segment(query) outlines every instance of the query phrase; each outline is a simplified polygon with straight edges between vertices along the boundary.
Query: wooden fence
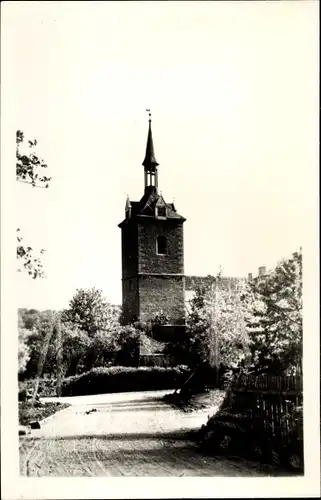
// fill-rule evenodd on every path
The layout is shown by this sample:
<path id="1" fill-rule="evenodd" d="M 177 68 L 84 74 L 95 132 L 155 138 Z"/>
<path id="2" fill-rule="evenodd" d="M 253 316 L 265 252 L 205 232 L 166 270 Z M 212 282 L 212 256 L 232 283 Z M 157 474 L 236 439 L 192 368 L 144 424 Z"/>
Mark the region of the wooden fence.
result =
<path id="1" fill-rule="evenodd" d="M 252 431 L 274 443 L 278 449 L 288 445 L 293 437 L 293 432 L 298 430 L 303 433 L 303 422 L 298 426 L 297 414 L 294 409 L 303 405 L 303 385 L 302 376 L 284 376 L 262 375 L 258 376 L 250 375 L 240 375 L 231 388 L 231 405 L 233 413 L 239 413 L 246 414 L 248 423 Z M 304 439 L 299 434 L 298 439 Z"/>
<path id="2" fill-rule="evenodd" d="M 295 395 L 302 393 L 303 387 L 303 383 L 302 376 L 278 376 L 269 374 L 255 375 L 249 374 L 251 375 L 240 374 L 235 383 L 234 389 L 238 391 L 257 392 L 263 392 L 276 393 L 278 394 L 283 393 L 288 395 L 293 393 Z"/>
<path id="3" fill-rule="evenodd" d="M 168 357 L 162 354 L 152 354 L 148 355 L 140 355 L 139 360 L 139 366 L 151 366 L 168 367 L 173 366 L 173 362 L 172 362 L 171 358 Z"/>

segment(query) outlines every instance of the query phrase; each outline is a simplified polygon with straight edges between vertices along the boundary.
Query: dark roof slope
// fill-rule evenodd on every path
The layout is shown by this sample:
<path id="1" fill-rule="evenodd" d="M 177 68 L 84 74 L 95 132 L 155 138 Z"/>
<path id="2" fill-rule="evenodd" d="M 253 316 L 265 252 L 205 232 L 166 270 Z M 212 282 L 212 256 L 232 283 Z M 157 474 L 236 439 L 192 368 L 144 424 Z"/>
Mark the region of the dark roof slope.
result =
<path id="1" fill-rule="evenodd" d="M 156 204 L 160 201 L 163 206 L 166 206 L 166 219 L 177 219 L 183 222 L 185 221 L 184 217 L 177 213 L 173 203 L 169 204 L 165 202 L 162 196 L 157 193 L 155 189 L 151 186 L 148 190 L 148 187 L 140 201 L 130 201 L 131 209 L 131 218 L 139 216 L 146 216 L 155 217 L 155 208 Z M 126 218 L 121 224 L 128 221 Z"/>

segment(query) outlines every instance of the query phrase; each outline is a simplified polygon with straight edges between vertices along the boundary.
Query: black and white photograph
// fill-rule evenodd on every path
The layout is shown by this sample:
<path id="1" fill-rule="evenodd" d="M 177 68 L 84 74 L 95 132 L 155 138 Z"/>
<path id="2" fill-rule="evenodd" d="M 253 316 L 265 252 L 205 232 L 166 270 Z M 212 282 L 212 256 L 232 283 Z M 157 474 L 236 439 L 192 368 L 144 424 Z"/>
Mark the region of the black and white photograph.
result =
<path id="1" fill-rule="evenodd" d="M 243 484 L 249 485 L 248 496 L 299 496 L 320 494 L 318 244 L 318 175 L 319 45 L 318 1 L 102 2 L 2 2 L 2 166 L 2 294 L 1 361 L 2 462 L 15 481 L 2 471 L 6 486 L 3 498 L 74 498 L 76 489 L 54 486 L 71 477 L 79 495 L 88 495 L 97 480 L 116 478 L 154 478 L 148 498 L 199 496 L 245 495 Z M 157 479 L 178 478 L 183 489 L 164 493 Z M 197 478 L 199 487 L 185 487 L 187 479 Z M 102 498 L 116 498 L 115 493 L 104 490 Z M 205 477 L 214 486 L 201 489 Z M 255 486 L 255 480 L 264 480 L 264 488 Z M 214 489 L 222 480 L 225 489 Z"/>

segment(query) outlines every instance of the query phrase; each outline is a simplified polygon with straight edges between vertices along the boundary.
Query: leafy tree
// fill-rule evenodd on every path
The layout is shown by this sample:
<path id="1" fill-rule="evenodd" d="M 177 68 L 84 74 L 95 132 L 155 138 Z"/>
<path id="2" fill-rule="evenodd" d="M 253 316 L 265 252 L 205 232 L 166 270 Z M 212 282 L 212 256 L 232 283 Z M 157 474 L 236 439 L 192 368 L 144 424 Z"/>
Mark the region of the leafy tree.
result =
<path id="1" fill-rule="evenodd" d="M 139 344 L 141 336 L 140 330 L 131 325 L 123 326 L 119 329 L 116 342 L 118 352 L 115 360 L 118 364 L 127 366 L 128 365 L 134 365 L 137 363 L 139 355 Z"/>
<path id="2" fill-rule="evenodd" d="M 58 363 L 60 353 L 61 355 L 61 375 L 66 377 L 71 376 L 86 370 L 86 359 L 91 344 L 91 340 L 88 336 L 86 332 L 82 331 L 79 327 L 70 323 L 60 322 L 61 334 L 60 340 L 57 336 L 56 338 L 55 351 L 55 358 Z"/>
<path id="3" fill-rule="evenodd" d="M 118 341 L 121 333 L 121 326 L 119 322 L 120 311 L 117 307 L 110 304 L 102 295 L 102 291 L 95 288 L 90 289 L 78 289 L 69 303 L 69 308 L 61 314 L 63 345 L 65 350 L 70 356 L 70 363 L 67 371 L 68 375 L 85 371 L 97 366 L 105 366 L 115 361 L 117 353 L 121 348 Z M 77 347 L 74 346 L 78 343 Z"/>
<path id="4" fill-rule="evenodd" d="M 18 130 L 16 133 L 16 179 L 20 182 L 31 184 L 34 187 L 43 187 L 48 188 L 51 178 L 39 172 L 47 167 L 43 160 L 35 153 L 35 148 L 37 144 L 36 140 L 30 141 L 29 139 L 27 147 L 23 131 Z M 44 276 L 43 266 L 40 257 L 35 255 L 32 247 L 25 244 L 19 228 L 17 230 L 17 258 L 19 262 L 18 271 L 25 270 L 33 279 L 45 277 Z M 25 145 L 28 149 L 27 151 L 23 151 Z M 41 249 L 40 254 L 44 253 L 44 249 Z"/>
<path id="5" fill-rule="evenodd" d="M 244 362 L 248 355 L 248 336 L 246 326 L 246 314 L 250 298 L 246 281 L 232 281 L 226 280 L 219 274 L 213 281 L 212 285 L 205 285 L 198 288 L 190 302 L 187 313 L 186 331 L 185 340 L 178 339 L 167 346 L 166 351 L 177 359 L 181 363 L 185 363 L 192 368 L 207 364 L 217 367 L 221 364 L 228 367 L 235 367 Z"/>
<path id="6" fill-rule="evenodd" d="M 18 339 L 18 371 L 19 375 L 23 374 L 26 370 L 27 364 L 30 358 L 30 350 L 28 344 L 28 335 L 31 332 L 24 327 L 24 323 L 20 314 L 18 316 L 18 334 L 19 332 Z"/>
<path id="7" fill-rule="evenodd" d="M 19 329 L 19 334 L 18 355 L 18 371 L 19 375 L 23 374 L 26 370 L 27 364 L 30 358 L 30 350 L 28 344 L 28 331 L 25 329 Z"/>
<path id="8" fill-rule="evenodd" d="M 119 312 L 118 308 L 110 304 L 102 295 L 102 291 L 95 288 L 90 289 L 78 289 L 69 304 L 69 308 L 63 312 L 62 319 L 65 322 L 71 323 L 79 327 L 79 329 L 86 332 L 90 337 L 94 337 L 99 332 L 105 332 L 106 333 L 114 331 L 119 325 Z"/>
<path id="9" fill-rule="evenodd" d="M 19 312 L 19 321 L 26 333 L 26 341 L 29 352 L 29 357 L 24 375 L 27 378 L 35 377 L 37 373 L 38 367 L 41 359 L 43 359 L 42 371 L 52 376 L 55 364 L 54 360 L 55 358 L 54 352 L 51 344 L 52 342 L 52 335 L 49 337 L 52 332 L 54 320 L 54 311 L 44 311 L 38 313 L 31 328 L 26 328 L 26 324 L 28 324 L 30 317 L 27 310 L 25 316 Z M 46 355 L 44 357 L 44 350 L 47 349 Z M 46 344 L 46 338 L 49 338 Z"/>
<path id="10" fill-rule="evenodd" d="M 31 330 L 36 326 L 39 321 L 39 319 L 41 314 L 38 310 L 34 309 L 19 308 L 18 311 L 18 319 L 20 322 L 23 328 L 25 328 L 29 330 Z"/>
<path id="11" fill-rule="evenodd" d="M 251 342 L 250 347 L 254 366 L 259 370 L 267 370 L 278 373 L 288 370 L 301 369 L 302 354 L 302 250 L 294 253 L 291 258 L 282 260 L 274 270 L 253 280 L 251 284 L 251 289 L 253 298 L 252 305 L 248 319 L 248 330 Z"/>

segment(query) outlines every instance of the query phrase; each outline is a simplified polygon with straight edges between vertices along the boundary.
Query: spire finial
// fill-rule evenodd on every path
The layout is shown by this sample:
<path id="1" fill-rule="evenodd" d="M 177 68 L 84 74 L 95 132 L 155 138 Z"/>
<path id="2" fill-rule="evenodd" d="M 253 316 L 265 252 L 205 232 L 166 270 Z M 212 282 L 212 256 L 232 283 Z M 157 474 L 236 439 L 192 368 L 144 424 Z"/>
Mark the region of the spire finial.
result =
<path id="1" fill-rule="evenodd" d="M 146 108 L 146 112 L 148 112 L 149 120 L 149 125 L 147 141 L 145 158 L 143 162 L 144 168 L 145 166 L 145 171 L 149 172 L 154 174 L 158 165 L 159 165 L 155 157 L 151 125 L 151 110 Z"/>
<path id="2" fill-rule="evenodd" d="M 125 207 L 125 211 L 129 210 L 131 208 L 131 204 L 130 199 L 128 193 L 127 195 Z"/>

